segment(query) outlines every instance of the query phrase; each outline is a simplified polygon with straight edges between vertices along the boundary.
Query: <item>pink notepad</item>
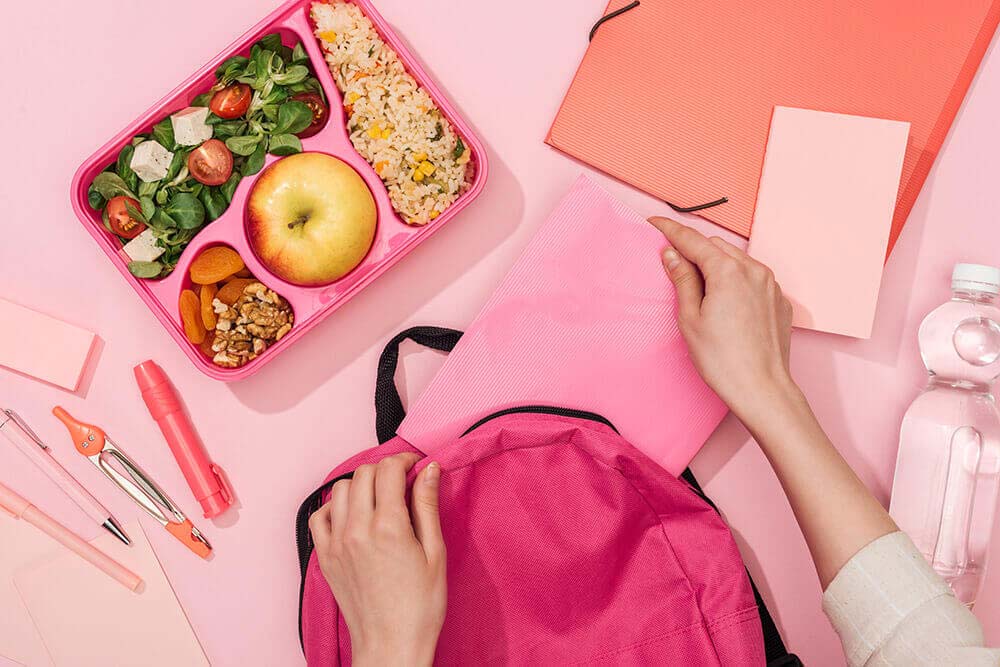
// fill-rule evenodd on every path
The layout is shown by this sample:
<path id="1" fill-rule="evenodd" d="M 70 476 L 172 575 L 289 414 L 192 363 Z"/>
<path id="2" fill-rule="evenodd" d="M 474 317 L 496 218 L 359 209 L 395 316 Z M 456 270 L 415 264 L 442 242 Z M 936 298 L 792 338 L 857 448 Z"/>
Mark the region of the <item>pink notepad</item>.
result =
<path id="1" fill-rule="evenodd" d="M 903 122 L 783 107 L 774 108 L 748 253 L 771 268 L 795 309 L 794 326 L 867 339 L 871 333 L 910 125 Z"/>
<path id="2" fill-rule="evenodd" d="M 525 405 L 546 405 L 593 411 L 609 419 L 629 441 L 676 475 L 681 472 L 727 411 L 694 370 L 676 323 L 676 299 L 659 258 L 665 239 L 641 217 L 582 176 L 537 234 L 403 422 L 398 434 L 431 456 L 438 445 L 456 437 L 477 420 L 498 410 Z"/>
<path id="3" fill-rule="evenodd" d="M 3 325 L 0 329 L 0 365 L 72 391 L 78 388 L 96 339 L 94 333 L 0 298 L 0 321 Z"/>

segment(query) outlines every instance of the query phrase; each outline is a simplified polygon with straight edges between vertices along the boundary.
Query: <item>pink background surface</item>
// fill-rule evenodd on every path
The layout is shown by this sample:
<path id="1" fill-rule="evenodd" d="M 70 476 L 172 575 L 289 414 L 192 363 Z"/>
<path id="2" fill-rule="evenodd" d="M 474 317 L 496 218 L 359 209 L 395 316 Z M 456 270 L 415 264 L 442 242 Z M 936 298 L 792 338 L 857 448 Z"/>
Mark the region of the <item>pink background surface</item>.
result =
<path id="1" fill-rule="evenodd" d="M 0 370 L 0 403 L 18 409 L 54 447 L 62 461 L 124 520 L 139 511 L 71 449 L 61 426 L 47 413 L 57 401 L 82 419 L 100 423 L 195 517 L 198 509 L 134 386 L 130 368 L 147 357 L 156 359 L 179 387 L 211 454 L 228 472 L 242 505 L 218 522 L 199 521 L 217 551 L 211 563 L 200 562 L 161 530 L 149 536 L 209 657 L 215 665 L 291 665 L 300 663 L 296 627 L 298 580 L 292 525 L 298 503 L 342 458 L 374 443 L 372 403 L 376 357 L 387 337 L 417 322 L 462 327 L 470 322 L 541 222 L 584 168 L 541 143 L 586 45 L 586 32 L 607 4 L 602 0 L 552 0 L 542 3 L 463 3 L 456 0 L 379 0 L 378 8 L 421 58 L 489 147 L 493 171 L 485 193 L 466 212 L 260 373 L 244 383 L 226 387 L 199 374 L 109 263 L 69 209 L 68 186 L 76 166 L 99 145 L 277 5 L 276 0 L 176 0 L 164 4 L 101 0 L 85 3 L 56 0 L 44 4 L 17 3 L 8 8 L 8 51 L 20 65 L 8 69 L 3 117 L 5 155 L 0 182 L 4 234 L 0 243 L 0 295 L 97 331 L 103 339 L 98 364 L 79 397 Z M 864 342 L 804 331 L 794 335 L 794 371 L 838 447 L 880 498 L 887 503 L 902 412 L 925 380 L 914 339 L 922 315 L 948 297 L 948 276 L 955 260 L 1000 264 L 1000 229 L 995 220 L 996 165 L 1000 141 L 995 125 L 1000 93 L 1000 55 L 993 45 L 885 272 L 873 339 Z M 762 455 L 736 420 L 727 418 L 697 460 L 694 468 L 725 512 L 790 644 L 811 665 L 843 665 L 839 644 L 819 610 L 819 587 L 793 517 Z M 2 479 L 87 536 L 97 535 L 73 505 L 14 449 L 0 446 Z M 1000 570 L 994 567 L 977 610 L 993 645 L 1000 644 Z M 421 352 L 406 359 L 405 381 L 410 397 L 422 390 L 441 361 L 435 353 Z M 667 214 L 666 205 L 597 174 L 594 178 L 640 212 Z"/>

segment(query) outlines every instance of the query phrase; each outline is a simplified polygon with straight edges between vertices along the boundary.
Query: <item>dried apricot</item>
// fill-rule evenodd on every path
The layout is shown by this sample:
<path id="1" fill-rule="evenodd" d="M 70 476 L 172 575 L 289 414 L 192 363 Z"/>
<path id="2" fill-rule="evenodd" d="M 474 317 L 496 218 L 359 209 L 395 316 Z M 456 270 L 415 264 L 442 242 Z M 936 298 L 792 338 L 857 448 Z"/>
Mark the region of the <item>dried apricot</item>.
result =
<path id="1" fill-rule="evenodd" d="M 232 306 L 242 295 L 246 286 L 257 281 L 247 278 L 234 278 L 226 282 L 214 297 L 228 306 Z"/>
<path id="2" fill-rule="evenodd" d="M 190 276 L 193 282 L 200 285 L 214 284 L 232 276 L 245 268 L 243 260 L 235 250 L 226 246 L 216 246 L 205 249 L 190 265 Z"/>
<path id="3" fill-rule="evenodd" d="M 191 290 L 183 290 L 180 296 L 179 303 L 179 309 L 185 333 L 190 342 L 196 345 L 200 345 L 204 340 L 206 336 L 206 329 L 202 321 L 201 314 L 201 305 L 199 297 Z"/>
<path id="4" fill-rule="evenodd" d="M 213 284 L 201 286 L 200 295 L 201 318 L 206 329 L 210 331 L 215 329 L 217 321 L 217 317 L 214 310 L 213 301 L 218 291 L 217 285 Z"/>

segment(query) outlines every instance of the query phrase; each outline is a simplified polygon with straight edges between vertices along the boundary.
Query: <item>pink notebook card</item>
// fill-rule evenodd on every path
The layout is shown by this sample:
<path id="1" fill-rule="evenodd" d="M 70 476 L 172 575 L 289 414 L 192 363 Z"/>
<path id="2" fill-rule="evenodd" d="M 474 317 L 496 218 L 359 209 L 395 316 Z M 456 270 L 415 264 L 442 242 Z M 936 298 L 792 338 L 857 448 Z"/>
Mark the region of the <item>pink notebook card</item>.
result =
<path id="1" fill-rule="evenodd" d="M 626 439 L 674 474 L 680 473 L 726 413 L 726 407 L 701 380 L 690 361 L 685 344 L 676 326 L 676 297 L 661 265 L 660 255 L 665 239 L 639 215 L 582 176 L 536 235 L 403 422 L 398 434 L 431 456 L 439 444 L 454 439 L 477 420 L 501 409 L 529 405 L 555 406 L 595 412 L 610 420 Z"/>
<path id="2" fill-rule="evenodd" d="M 870 338 L 909 131 L 910 123 L 776 106 L 773 115 L 748 250 L 750 255 L 771 267 L 794 308 L 794 326 L 860 338 Z"/>

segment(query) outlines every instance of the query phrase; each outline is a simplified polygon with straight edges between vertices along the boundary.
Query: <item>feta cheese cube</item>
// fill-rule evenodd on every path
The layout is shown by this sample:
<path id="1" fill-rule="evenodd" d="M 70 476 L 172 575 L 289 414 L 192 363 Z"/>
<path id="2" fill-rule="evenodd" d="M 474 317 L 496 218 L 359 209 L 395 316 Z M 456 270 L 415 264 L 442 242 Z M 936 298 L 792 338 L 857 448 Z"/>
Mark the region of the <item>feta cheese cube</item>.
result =
<path id="1" fill-rule="evenodd" d="M 160 180 L 165 177 L 169 169 L 174 154 L 166 149 L 154 140 L 146 140 L 135 147 L 134 153 L 130 164 L 131 168 L 143 182 L 152 182 Z"/>
<path id="2" fill-rule="evenodd" d="M 143 262 L 150 262 L 154 261 L 164 254 L 166 249 L 157 245 L 155 236 L 151 229 L 147 229 L 129 242 L 123 248 L 124 251 L 132 261 Z"/>
<path id="3" fill-rule="evenodd" d="M 170 116 L 175 140 L 179 145 L 190 146 L 199 145 L 213 136 L 213 128 L 205 122 L 209 111 L 208 107 L 188 107 Z"/>

